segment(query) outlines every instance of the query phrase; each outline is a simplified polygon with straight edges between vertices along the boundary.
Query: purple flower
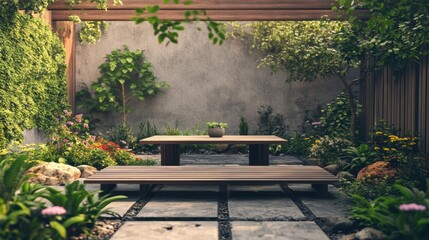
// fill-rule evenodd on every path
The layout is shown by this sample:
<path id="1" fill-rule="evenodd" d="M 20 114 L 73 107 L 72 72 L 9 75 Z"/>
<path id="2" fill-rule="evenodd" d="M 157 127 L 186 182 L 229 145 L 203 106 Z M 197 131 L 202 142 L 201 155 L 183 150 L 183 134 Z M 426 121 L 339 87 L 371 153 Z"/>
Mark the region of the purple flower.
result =
<path id="1" fill-rule="evenodd" d="M 42 215 L 48 216 L 57 215 L 63 215 L 67 212 L 65 208 L 60 206 L 54 206 L 46 208 L 41 211 Z"/>
<path id="2" fill-rule="evenodd" d="M 412 203 L 408 204 L 401 204 L 399 207 L 400 210 L 403 211 L 424 211 L 426 210 L 426 206 L 417 204 L 415 203 Z"/>

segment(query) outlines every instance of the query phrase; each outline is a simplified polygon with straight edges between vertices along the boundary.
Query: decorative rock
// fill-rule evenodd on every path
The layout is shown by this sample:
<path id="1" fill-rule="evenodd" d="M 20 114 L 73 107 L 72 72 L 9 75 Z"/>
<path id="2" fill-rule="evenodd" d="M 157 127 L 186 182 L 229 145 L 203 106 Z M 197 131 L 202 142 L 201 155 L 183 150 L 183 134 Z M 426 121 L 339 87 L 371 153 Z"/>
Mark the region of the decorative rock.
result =
<path id="1" fill-rule="evenodd" d="M 379 240 L 386 239 L 386 235 L 380 231 L 373 228 L 367 227 L 356 233 L 356 237 L 360 240 Z"/>
<path id="2" fill-rule="evenodd" d="M 354 233 L 352 234 L 350 234 L 342 236 L 339 240 L 357 240 L 356 234 Z"/>
<path id="3" fill-rule="evenodd" d="M 336 164 L 332 164 L 325 166 L 324 169 L 329 172 L 335 175 L 339 172 L 339 166 Z"/>
<path id="4" fill-rule="evenodd" d="M 356 177 L 352 174 L 346 171 L 343 171 L 339 172 L 336 176 L 340 179 L 345 179 L 351 181 L 349 180 L 354 180 L 355 178 Z"/>
<path id="5" fill-rule="evenodd" d="M 395 169 L 391 167 L 389 162 L 379 161 L 378 161 L 360 170 L 357 176 L 358 181 L 359 180 L 363 180 L 369 182 L 375 182 L 375 183 L 379 182 L 384 179 L 391 179 L 395 177 L 397 173 Z"/>
<path id="6" fill-rule="evenodd" d="M 353 229 L 353 221 L 352 221 L 346 217 L 327 217 L 323 218 L 319 218 L 319 225 L 325 233 L 329 233 L 329 234 L 342 232 L 346 232 Z"/>
<path id="7" fill-rule="evenodd" d="M 26 174 L 31 174 L 35 175 L 28 181 L 31 183 L 37 183 L 45 185 L 57 185 L 70 183 L 76 180 L 80 177 L 81 173 L 79 169 L 75 167 L 68 165 L 60 163 L 50 162 L 45 162 L 41 164 L 33 167 L 28 170 Z"/>
<path id="8" fill-rule="evenodd" d="M 76 167 L 80 170 L 81 173 L 80 178 L 86 178 L 90 176 L 91 176 L 97 172 L 97 169 L 94 167 L 87 165 L 80 165 Z"/>

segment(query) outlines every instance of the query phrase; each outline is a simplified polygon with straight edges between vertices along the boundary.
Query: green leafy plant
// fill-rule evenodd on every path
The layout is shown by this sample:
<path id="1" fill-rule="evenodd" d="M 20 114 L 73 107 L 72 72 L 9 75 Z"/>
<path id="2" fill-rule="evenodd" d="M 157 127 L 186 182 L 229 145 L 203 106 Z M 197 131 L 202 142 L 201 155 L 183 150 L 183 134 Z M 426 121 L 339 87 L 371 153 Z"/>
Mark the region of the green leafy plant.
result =
<path id="1" fill-rule="evenodd" d="M 344 138 L 336 137 L 325 136 L 315 140 L 314 144 L 311 146 L 310 152 L 310 156 L 314 157 L 319 159 L 321 165 L 324 166 L 334 163 L 338 163 L 339 160 L 343 155 L 346 149 L 354 145 L 350 140 Z"/>
<path id="2" fill-rule="evenodd" d="M 247 120 L 244 116 L 241 116 L 240 118 L 239 131 L 239 135 L 248 135 L 249 133 L 249 128 Z"/>
<path id="3" fill-rule="evenodd" d="M 27 162 L 29 156 L 23 155 L 18 155 L 17 157 L 11 156 L 4 157 L 0 157 L 0 196 L 6 204 L 14 198 L 16 192 L 24 182 L 26 182 L 29 178 L 28 174 L 26 177 L 25 172 L 33 165 Z"/>
<path id="4" fill-rule="evenodd" d="M 138 100 L 142 101 L 147 97 L 155 95 L 163 89 L 165 89 L 169 86 L 163 82 L 157 82 L 153 72 L 151 63 L 146 60 L 142 50 L 130 51 L 125 45 L 122 49 L 116 49 L 106 56 L 106 61 L 99 66 L 101 75 L 97 81 L 90 86 L 95 92 L 95 101 L 83 101 L 91 104 L 86 107 L 93 109 L 92 103 L 96 103 L 97 109 L 101 111 L 107 111 L 116 110 L 121 112 L 123 125 L 127 124 L 127 114 L 132 111 L 129 105 L 132 101 Z"/>
<path id="5" fill-rule="evenodd" d="M 79 181 L 75 181 L 65 187 L 65 191 L 63 194 L 61 191 L 51 188 L 47 188 L 49 194 L 45 197 L 55 206 L 61 206 L 65 208 L 68 221 L 72 221 L 75 223 L 66 228 L 67 236 L 78 236 L 83 233 L 90 234 L 91 229 L 95 226 L 95 221 L 102 215 L 107 215 L 118 216 L 117 214 L 108 209 L 103 209 L 109 204 L 114 201 L 126 198 L 125 196 L 112 196 L 106 195 L 102 197 L 98 197 L 101 191 L 95 191 L 91 192 L 86 190 L 84 185 L 79 183 Z"/>
<path id="6" fill-rule="evenodd" d="M 33 18 L 25 14 L 18 14 L 10 24 L 0 24 L 0 75 L 0 149 L 4 147 L 13 140 L 23 141 L 22 131 L 36 127 L 44 131 L 48 131 L 51 125 L 62 110 L 67 108 L 65 72 L 66 68 L 64 48 L 58 38 L 42 20 Z M 1 10 L 6 4 L 16 4 L 16 1 L 3 1 L 0 7 Z"/>
<path id="7" fill-rule="evenodd" d="M 351 114 L 349 106 L 349 100 L 347 95 L 343 91 L 339 96 L 335 98 L 332 102 L 327 104 L 327 109 L 322 109 L 322 113 L 320 118 L 320 122 L 323 129 L 326 135 L 335 136 L 340 136 L 342 137 L 347 136 L 351 137 L 355 135 L 350 135 L 350 129 L 351 121 L 350 114 Z M 355 98 L 356 113 L 357 117 L 361 109 L 361 106 Z"/>
<path id="8" fill-rule="evenodd" d="M 313 142 L 312 138 L 306 136 L 302 134 L 300 134 L 296 132 L 295 134 L 287 137 L 285 138 L 288 140 L 287 144 L 283 144 L 281 150 L 284 154 L 298 156 L 308 156 L 310 153 L 310 149 Z"/>
<path id="9" fill-rule="evenodd" d="M 120 124 L 119 124 L 107 130 L 107 139 L 116 143 L 122 148 L 126 148 L 134 146 L 136 143 L 137 138 L 134 136 L 133 131 L 128 125 Z"/>
<path id="10" fill-rule="evenodd" d="M 152 152 L 157 150 L 159 148 L 155 145 L 149 144 L 145 144 L 143 145 L 138 143 L 139 140 L 156 135 L 157 135 L 161 134 L 159 133 L 155 124 L 152 124 L 148 121 L 144 122 L 140 122 L 136 136 L 137 142 L 135 143 L 133 147 L 133 151 L 138 152 L 142 152 L 147 151 Z"/>
<path id="11" fill-rule="evenodd" d="M 284 122 L 284 115 L 280 114 L 273 115 L 273 109 L 272 107 L 268 105 L 269 106 L 260 106 L 257 111 L 259 115 L 258 124 L 258 134 L 263 135 L 274 135 L 282 137 L 286 134 L 286 130 L 287 128 Z"/>
<path id="12" fill-rule="evenodd" d="M 85 21 L 81 23 L 81 28 L 79 32 L 78 33 L 79 40 L 81 44 L 85 43 L 92 44 L 99 42 L 103 33 L 103 32 L 107 31 L 108 25 L 108 23 L 104 21 Z"/>
<path id="13" fill-rule="evenodd" d="M 367 166 L 372 163 L 377 159 L 377 153 L 371 149 L 371 147 L 367 144 L 361 144 L 357 147 L 352 146 L 346 149 L 342 158 L 345 162 L 343 167 L 344 169 L 349 171 L 355 175 L 364 167 Z"/>
<path id="14" fill-rule="evenodd" d="M 228 128 L 228 124 L 227 123 L 219 122 L 207 122 L 207 127 L 210 128 Z"/>
<path id="15" fill-rule="evenodd" d="M 354 199 L 357 205 L 352 209 L 352 215 L 354 219 L 356 219 L 361 226 L 370 226 L 378 228 L 388 235 L 389 239 L 424 239 L 429 233 L 429 189 L 425 192 L 415 188 L 407 188 L 401 185 L 397 184 L 393 186 L 399 191 L 399 197 L 385 196 L 380 197 L 374 200 L 370 201 L 358 195 L 354 195 Z M 427 181 L 427 186 L 429 186 L 429 181 Z"/>

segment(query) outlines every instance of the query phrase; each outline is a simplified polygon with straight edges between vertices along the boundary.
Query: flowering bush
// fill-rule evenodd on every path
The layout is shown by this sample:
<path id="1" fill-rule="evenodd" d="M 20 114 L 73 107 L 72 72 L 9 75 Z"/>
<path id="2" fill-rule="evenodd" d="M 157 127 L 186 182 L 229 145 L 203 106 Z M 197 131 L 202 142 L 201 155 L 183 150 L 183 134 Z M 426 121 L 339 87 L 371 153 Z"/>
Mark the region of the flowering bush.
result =
<path id="1" fill-rule="evenodd" d="M 408 157 L 410 157 L 414 155 L 418 152 L 417 137 L 410 136 L 400 137 L 392 132 L 393 131 L 385 129 L 381 130 L 375 131 L 372 135 L 371 141 L 373 145 L 373 149 L 386 161 L 390 161 L 395 163 L 402 161 Z"/>
<path id="2" fill-rule="evenodd" d="M 429 234 L 429 212 L 428 208 L 429 202 L 429 180 L 427 180 L 427 188 L 426 193 L 415 188 L 410 189 L 400 185 L 393 185 L 399 191 L 400 195 L 399 197 L 384 196 L 368 202 L 368 200 L 358 195 L 354 195 L 354 199 L 357 205 L 352 210 L 353 219 L 356 219 L 361 226 L 368 226 L 375 227 L 381 230 L 391 239 L 426 239 Z"/>
<path id="3" fill-rule="evenodd" d="M 354 144 L 349 140 L 343 138 L 337 137 L 324 136 L 316 140 L 314 144 L 310 147 L 310 157 L 314 157 L 319 159 L 322 166 L 325 166 L 334 163 L 338 162 L 339 158 L 344 154 L 345 149 L 349 148 Z"/>
<path id="4" fill-rule="evenodd" d="M 290 136 L 287 137 L 288 142 L 287 144 L 283 144 L 281 150 L 284 154 L 287 154 L 297 156 L 308 156 L 310 153 L 310 149 L 314 141 L 312 137 L 307 137 L 306 135 L 302 134 L 295 133 L 294 135 Z"/>

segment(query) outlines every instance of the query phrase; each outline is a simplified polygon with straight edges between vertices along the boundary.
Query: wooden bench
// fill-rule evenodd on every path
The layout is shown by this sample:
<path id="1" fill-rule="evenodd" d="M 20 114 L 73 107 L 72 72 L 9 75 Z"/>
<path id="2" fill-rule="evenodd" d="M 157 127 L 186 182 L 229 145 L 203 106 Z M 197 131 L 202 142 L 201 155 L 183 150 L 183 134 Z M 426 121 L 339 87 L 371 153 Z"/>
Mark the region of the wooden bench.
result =
<path id="1" fill-rule="evenodd" d="M 310 184 L 320 195 L 326 195 L 328 191 L 328 184 L 338 183 L 338 178 L 320 167 L 315 166 L 311 166 L 289 165 L 291 166 L 112 166 L 104 169 L 84 180 L 85 184 L 101 184 L 101 189 L 106 193 L 110 192 L 117 184 L 139 184 L 141 195 L 148 193 L 150 185 L 161 184 L 196 184 L 209 185 L 213 184 L 217 185 L 226 186 L 230 184 L 289 184 L 287 183 Z"/>

